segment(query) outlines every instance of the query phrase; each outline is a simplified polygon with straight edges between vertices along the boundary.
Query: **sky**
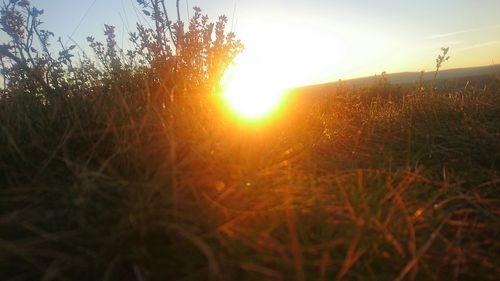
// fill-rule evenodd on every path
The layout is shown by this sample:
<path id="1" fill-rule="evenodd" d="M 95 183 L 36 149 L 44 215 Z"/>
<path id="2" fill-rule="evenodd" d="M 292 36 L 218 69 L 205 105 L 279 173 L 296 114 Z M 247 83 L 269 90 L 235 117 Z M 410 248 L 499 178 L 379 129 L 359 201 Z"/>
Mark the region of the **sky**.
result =
<path id="1" fill-rule="evenodd" d="M 214 20 L 223 13 L 229 17 L 228 28 L 235 32 L 246 48 L 244 52 L 236 61 L 248 74 L 259 70 L 260 80 L 272 75 L 274 79 L 287 86 L 305 85 L 378 74 L 384 71 L 391 73 L 407 71 L 432 71 L 435 67 L 435 59 L 440 52 L 440 47 L 450 47 L 450 60 L 443 64 L 443 69 L 496 64 L 500 62 L 500 0 L 430 0 L 412 1 L 390 0 L 354 0 L 348 1 L 318 0 L 181 0 L 184 21 L 191 14 L 193 6 L 198 6 Z M 117 26 L 118 42 L 121 46 L 127 46 L 127 33 L 134 30 L 136 21 L 146 22 L 134 0 L 33 0 L 34 5 L 45 10 L 43 18 L 45 27 L 70 44 L 74 42 L 87 51 L 85 38 L 90 35 L 101 38 L 104 23 Z M 172 18 L 174 11 L 175 0 L 167 0 Z"/>

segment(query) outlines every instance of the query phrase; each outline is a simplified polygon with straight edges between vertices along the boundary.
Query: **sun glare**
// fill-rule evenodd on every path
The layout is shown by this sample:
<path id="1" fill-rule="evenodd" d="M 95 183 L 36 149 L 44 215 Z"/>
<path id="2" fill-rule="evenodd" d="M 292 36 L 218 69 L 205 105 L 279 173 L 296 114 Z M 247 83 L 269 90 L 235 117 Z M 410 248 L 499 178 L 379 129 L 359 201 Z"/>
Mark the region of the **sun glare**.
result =
<path id="1" fill-rule="evenodd" d="M 346 52 L 345 45 L 336 34 L 332 34 L 327 30 L 308 28 L 296 23 L 281 23 L 268 21 L 264 23 L 260 22 L 248 23 L 239 30 L 245 45 L 245 51 L 237 57 L 234 64 L 227 70 L 223 79 L 224 90 L 223 97 L 231 111 L 244 119 L 259 120 L 277 111 L 287 90 L 294 87 L 330 80 L 328 73 L 332 70 L 332 65 L 338 66 Z M 296 40 L 305 36 L 307 34 L 307 40 Z"/>
<path id="2" fill-rule="evenodd" d="M 224 86 L 223 97 L 232 111 L 245 119 L 260 119 L 269 115 L 278 107 L 285 91 L 285 87 L 280 83 L 277 76 L 262 70 L 262 67 L 248 63 L 242 64 L 237 63 L 228 69 L 224 78 Z"/>

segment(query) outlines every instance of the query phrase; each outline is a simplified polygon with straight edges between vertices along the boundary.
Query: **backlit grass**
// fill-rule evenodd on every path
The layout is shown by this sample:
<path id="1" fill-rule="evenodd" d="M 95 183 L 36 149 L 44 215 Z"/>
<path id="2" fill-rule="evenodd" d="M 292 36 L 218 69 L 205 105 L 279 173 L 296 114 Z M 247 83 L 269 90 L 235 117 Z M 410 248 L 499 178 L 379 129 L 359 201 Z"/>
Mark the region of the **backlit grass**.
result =
<path id="1" fill-rule="evenodd" d="M 288 110 L 270 124 L 248 126 L 214 113 L 176 116 L 174 129 L 167 110 L 153 103 L 137 105 L 138 98 L 127 99 L 120 93 L 112 92 L 66 98 L 47 106 L 23 95 L 2 100 L 1 177 L 0 257 L 3 278 L 36 279 L 46 276 L 57 279 L 152 280 L 162 279 L 265 280 L 439 280 L 454 278 L 464 280 L 494 280 L 498 273 L 499 179 L 498 171 L 500 114 L 498 84 L 492 84 L 485 90 L 452 91 L 432 94 L 393 89 L 393 97 L 367 90 L 344 89 L 309 104 L 300 97 L 288 101 Z"/>

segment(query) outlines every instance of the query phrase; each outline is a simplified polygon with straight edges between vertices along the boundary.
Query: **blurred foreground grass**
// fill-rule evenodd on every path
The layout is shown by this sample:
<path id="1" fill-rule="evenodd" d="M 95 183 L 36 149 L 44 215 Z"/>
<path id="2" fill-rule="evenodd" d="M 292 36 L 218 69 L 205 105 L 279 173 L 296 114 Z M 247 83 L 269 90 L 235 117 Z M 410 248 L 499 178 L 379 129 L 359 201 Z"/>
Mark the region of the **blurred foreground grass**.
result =
<path id="1" fill-rule="evenodd" d="M 288 100 L 282 111 L 264 124 L 243 124 L 228 116 L 215 98 L 198 102 L 198 96 L 189 97 L 199 108 L 170 105 L 155 101 L 147 90 L 136 92 L 132 82 L 114 81 L 100 92 L 56 96 L 48 103 L 29 93 L 2 98 L 0 107 L 0 279 L 5 280 L 463 280 L 496 280 L 500 273 L 500 96 L 498 80 L 488 78 L 479 85 L 437 91 L 387 85 L 356 89 L 342 87 L 317 99 L 297 94 Z"/>

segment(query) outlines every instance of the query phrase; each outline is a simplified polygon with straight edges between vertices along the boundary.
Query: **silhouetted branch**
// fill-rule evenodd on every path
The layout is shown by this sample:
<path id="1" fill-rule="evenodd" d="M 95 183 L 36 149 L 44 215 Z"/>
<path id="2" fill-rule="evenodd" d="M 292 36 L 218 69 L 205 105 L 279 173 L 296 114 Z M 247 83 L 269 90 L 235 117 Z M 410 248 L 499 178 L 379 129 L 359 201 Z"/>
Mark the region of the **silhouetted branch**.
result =
<path id="1" fill-rule="evenodd" d="M 25 60 L 19 58 L 12 54 L 5 45 L 0 45 L 0 55 L 7 57 L 13 61 L 23 69 L 24 69 L 31 78 L 39 82 L 44 88 L 46 90 L 50 92 L 53 90 L 45 81 L 42 76 L 37 73 L 25 63 Z"/>
<path id="2" fill-rule="evenodd" d="M 170 37 L 174 46 L 176 47 L 177 45 L 176 41 L 174 39 L 173 33 L 171 27 L 171 22 L 168 16 L 167 10 L 165 5 L 165 1 L 163 0 L 160 1 L 160 2 L 162 6 L 163 11 L 165 15 L 165 19 L 167 23 L 167 27 L 170 35 Z"/>
<path id="3" fill-rule="evenodd" d="M 180 0 L 177 0 L 176 2 L 176 6 L 177 14 L 178 22 L 182 21 L 181 20 L 180 13 L 180 8 L 179 4 Z"/>

